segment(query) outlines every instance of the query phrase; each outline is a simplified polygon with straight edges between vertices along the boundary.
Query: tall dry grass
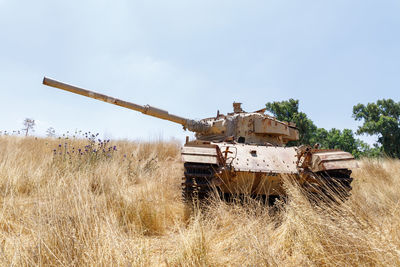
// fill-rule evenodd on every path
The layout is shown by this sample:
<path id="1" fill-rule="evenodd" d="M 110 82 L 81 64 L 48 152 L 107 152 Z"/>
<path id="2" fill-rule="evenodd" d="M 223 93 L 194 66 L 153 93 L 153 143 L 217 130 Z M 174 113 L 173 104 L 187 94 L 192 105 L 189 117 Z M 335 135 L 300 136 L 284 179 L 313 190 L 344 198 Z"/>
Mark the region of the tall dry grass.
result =
<path id="1" fill-rule="evenodd" d="M 251 200 L 239 205 L 228 204 L 217 200 L 211 201 L 207 209 L 188 211 L 181 201 L 180 185 L 183 172 L 177 144 L 160 142 L 150 143 L 113 142 L 108 146 L 118 148 L 110 156 L 103 154 L 99 156 L 68 155 L 58 147 L 60 140 L 0 136 L 0 265 L 37 266 L 195 266 L 400 266 L 400 162 L 396 160 L 364 160 L 360 162 L 361 168 L 355 171 L 352 195 L 346 202 L 339 205 L 323 201 L 317 205 L 307 200 L 297 186 L 287 181 L 288 201 L 271 208 Z M 87 140 L 67 140 L 69 147 L 85 147 Z"/>

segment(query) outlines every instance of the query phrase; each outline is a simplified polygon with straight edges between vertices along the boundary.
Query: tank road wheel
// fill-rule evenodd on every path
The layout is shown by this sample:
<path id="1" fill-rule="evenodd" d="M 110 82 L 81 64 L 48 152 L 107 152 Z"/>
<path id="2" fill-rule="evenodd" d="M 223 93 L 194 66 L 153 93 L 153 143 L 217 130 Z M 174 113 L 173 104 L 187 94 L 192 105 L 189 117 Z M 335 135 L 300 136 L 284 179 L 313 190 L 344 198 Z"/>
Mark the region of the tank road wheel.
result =
<path id="1" fill-rule="evenodd" d="M 183 164 L 185 169 L 182 186 L 182 192 L 183 198 L 186 203 L 193 203 L 193 201 L 206 199 L 210 194 L 213 189 L 211 185 L 211 181 L 215 176 L 215 171 L 216 167 L 210 164 L 192 163 L 187 162 Z"/>
<path id="2" fill-rule="evenodd" d="M 346 200 L 350 196 L 352 188 L 351 185 L 353 178 L 349 175 L 351 175 L 352 171 L 347 169 L 339 169 L 341 170 L 324 171 L 313 173 L 313 177 L 316 183 L 307 183 L 306 189 L 315 196 L 319 199 L 332 200 Z"/>

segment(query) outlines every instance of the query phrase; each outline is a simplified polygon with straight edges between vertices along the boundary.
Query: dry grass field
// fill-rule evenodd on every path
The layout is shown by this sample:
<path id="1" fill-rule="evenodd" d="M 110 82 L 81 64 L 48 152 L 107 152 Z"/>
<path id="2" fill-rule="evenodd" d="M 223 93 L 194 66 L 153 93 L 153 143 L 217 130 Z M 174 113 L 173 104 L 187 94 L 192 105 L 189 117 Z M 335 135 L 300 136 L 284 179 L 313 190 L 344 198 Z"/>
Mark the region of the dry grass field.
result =
<path id="1" fill-rule="evenodd" d="M 287 182 L 288 201 L 271 208 L 250 200 L 240 205 L 229 204 L 216 200 L 212 201 L 207 209 L 190 211 L 181 202 L 180 184 L 183 173 L 178 144 L 163 142 L 146 143 L 118 142 L 90 142 L 86 139 L 42 139 L 0 136 L 0 266 L 7 266 L 236 266 L 400 266 L 400 162 L 396 160 L 360 160 L 361 168 L 355 171 L 352 195 L 345 203 L 339 205 L 331 203 L 310 204 L 297 186 Z"/>

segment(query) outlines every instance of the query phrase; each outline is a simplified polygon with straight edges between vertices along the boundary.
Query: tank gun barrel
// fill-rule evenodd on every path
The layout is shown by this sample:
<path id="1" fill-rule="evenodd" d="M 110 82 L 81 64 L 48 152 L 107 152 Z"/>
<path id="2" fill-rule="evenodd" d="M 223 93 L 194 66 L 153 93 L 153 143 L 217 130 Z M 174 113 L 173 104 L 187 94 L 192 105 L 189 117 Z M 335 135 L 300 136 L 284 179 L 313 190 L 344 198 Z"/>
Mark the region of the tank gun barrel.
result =
<path id="1" fill-rule="evenodd" d="M 176 115 L 170 114 L 166 111 L 149 105 L 144 105 L 144 106 L 133 103 L 115 98 L 102 94 L 78 87 L 74 86 L 64 83 L 45 77 L 43 78 L 43 84 L 52 87 L 95 99 L 126 108 L 141 112 L 142 113 L 151 116 L 181 124 L 184 128 L 194 132 L 207 132 L 210 127 L 209 125 L 199 121 L 187 119 Z"/>

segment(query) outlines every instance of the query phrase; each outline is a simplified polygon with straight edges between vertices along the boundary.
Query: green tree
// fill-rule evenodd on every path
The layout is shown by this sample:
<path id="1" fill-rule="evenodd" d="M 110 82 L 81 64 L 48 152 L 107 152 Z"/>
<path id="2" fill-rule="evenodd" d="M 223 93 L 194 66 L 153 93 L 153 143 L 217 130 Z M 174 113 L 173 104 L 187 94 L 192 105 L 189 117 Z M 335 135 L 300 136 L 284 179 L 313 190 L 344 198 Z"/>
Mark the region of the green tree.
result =
<path id="1" fill-rule="evenodd" d="M 378 135 L 378 143 L 382 145 L 382 152 L 392 157 L 400 158 L 400 102 L 396 102 L 391 99 L 382 99 L 384 100 L 379 100 L 375 103 L 368 103 L 367 105 L 359 104 L 353 107 L 353 117 L 358 121 L 363 120 L 363 125 L 358 128 L 357 134 L 361 134 Z"/>
<path id="2" fill-rule="evenodd" d="M 350 152 L 355 156 L 360 157 L 362 154 L 361 146 L 364 146 L 366 150 L 370 147 L 365 143 L 360 140 L 355 138 L 353 131 L 349 129 L 345 129 L 341 130 L 333 128 L 328 131 L 323 128 L 318 128 L 315 135 L 314 140 L 315 143 L 319 143 L 321 146 L 321 148 L 328 149 L 338 149 Z"/>

